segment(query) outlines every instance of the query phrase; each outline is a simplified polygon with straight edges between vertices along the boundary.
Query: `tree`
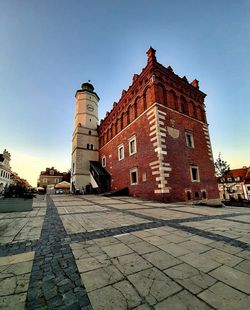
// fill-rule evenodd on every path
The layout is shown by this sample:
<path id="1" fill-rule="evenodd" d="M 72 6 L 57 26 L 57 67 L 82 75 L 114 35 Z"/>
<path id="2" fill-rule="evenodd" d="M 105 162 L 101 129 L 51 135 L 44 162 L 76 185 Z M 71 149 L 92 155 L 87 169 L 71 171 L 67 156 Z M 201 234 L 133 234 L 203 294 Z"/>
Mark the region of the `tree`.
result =
<path id="1" fill-rule="evenodd" d="M 226 189 L 225 178 L 221 178 L 224 177 L 230 170 L 230 166 L 227 162 L 222 159 L 221 154 L 220 152 L 218 156 L 218 157 L 215 162 L 215 173 L 217 177 L 221 177 L 220 182 L 223 186 L 223 194 L 224 200 L 226 197 Z"/>
<path id="2" fill-rule="evenodd" d="M 221 154 L 220 152 L 218 156 L 218 157 L 215 162 L 215 173 L 217 177 L 221 177 L 228 173 L 230 170 L 230 166 L 227 162 L 222 159 Z"/>

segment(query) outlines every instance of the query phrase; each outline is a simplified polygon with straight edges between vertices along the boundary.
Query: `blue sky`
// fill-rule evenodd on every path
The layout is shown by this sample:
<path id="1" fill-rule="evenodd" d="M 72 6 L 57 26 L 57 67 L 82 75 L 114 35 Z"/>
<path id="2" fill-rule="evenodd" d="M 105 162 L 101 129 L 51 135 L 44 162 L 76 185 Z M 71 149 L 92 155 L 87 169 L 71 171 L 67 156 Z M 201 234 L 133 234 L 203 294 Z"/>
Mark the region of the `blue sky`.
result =
<path id="1" fill-rule="evenodd" d="M 90 1 L 48 0 L 0 0 L 0 153 L 5 147 L 12 153 L 12 168 L 35 185 L 40 171 L 49 166 L 54 166 L 62 171 L 70 168 L 71 141 L 75 108 L 75 92 L 82 83 L 90 79 L 100 97 L 99 110 L 100 120 L 111 107 L 114 101 L 118 101 L 123 89 L 127 89 L 131 82 L 134 73 L 140 73 L 146 62 L 146 52 L 150 45 L 157 50 L 157 60 L 165 66 L 171 65 L 176 73 L 181 76 L 186 75 L 190 82 L 196 77 L 200 82 L 200 89 L 207 93 L 206 104 L 214 157 L 220 152 L 225 160 L 234 168 L 250 164 L 250 127 L 249 123 L 250 107 L 249 99 L 250 95 L 250 1 L 218 0 L 203 1 L 197 0 L 155 1 L 141 0 L 94 0 Z"/>

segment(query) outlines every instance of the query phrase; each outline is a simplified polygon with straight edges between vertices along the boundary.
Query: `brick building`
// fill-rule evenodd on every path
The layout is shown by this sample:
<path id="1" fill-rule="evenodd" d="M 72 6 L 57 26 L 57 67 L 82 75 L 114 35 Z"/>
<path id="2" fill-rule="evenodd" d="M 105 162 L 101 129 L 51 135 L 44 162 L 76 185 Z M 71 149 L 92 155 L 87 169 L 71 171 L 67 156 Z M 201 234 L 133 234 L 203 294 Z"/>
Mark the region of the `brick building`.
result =
<path id="1" fill-rule="evenodd" d="M 147 53 L 148 57 L 147 64 L 139 75 L 134 74 L 132 84 L 127 90 L 123 90 L 121 98 L 118 103 L 114 103 L 111 111 L 107 113 L 105 119 L 101 121 L 98 130 L 98 143 L 94 147 L 98 147 L 99 165 L 93 160 L 87 166 L 90 171 L 89 180 L 92 185 L 91 178 L 97 182 L 93 187 L 100 187 L 98 177 L 106 171 L 110 177 L 108 189 L 112 191 L 122 189 L 127 187 L 130 195 L 164 201 L 180 201 L 210 199 L 217 199 L 219 195 L 216 179 L 214 175 L 214 165 L 206 117 L 204 100 L 206 95 L 199 88 L 199 83 L 196 79 L 190 84 L 185 76 L 181 78 L 175 74 L 170 66 L 166 68 L 157 62 L 154 49 L 150 48 Z M 73 168 L 76 163 L 72 157 Z"/>

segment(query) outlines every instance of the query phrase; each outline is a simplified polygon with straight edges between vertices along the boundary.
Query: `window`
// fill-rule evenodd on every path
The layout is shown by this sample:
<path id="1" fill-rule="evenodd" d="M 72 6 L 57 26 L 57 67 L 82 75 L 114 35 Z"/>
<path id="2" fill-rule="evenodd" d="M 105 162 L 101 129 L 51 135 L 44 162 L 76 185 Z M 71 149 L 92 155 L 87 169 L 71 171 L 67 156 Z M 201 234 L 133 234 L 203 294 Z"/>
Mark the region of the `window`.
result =
<path id="1" fill-rule="evenodd" d="M 206 199 L 207 198 L 206 193 L 206 191 L 204 189 L 202 192 L 202 199 Z"/>
<path id="2" fill-rule="evenodd" d="M 199 199 L 199 192 L 195 192 L 194 195 L 195 199 Z"/>
<path id="3" fill-rule="evenodd" d="M 43 178 L 43 183 L 47 183 L 47 178 Z"/>
<path id="4" fill-rule="evenodd" d="M 106 167 L 106 156 L 102 156 L 102 167 Z"/>
<path id="5" fill-rule="evenodd" d="M 75 171 L 75 164 L 73 162 L 73 167 L 72 168 L 74 174 Z"/>
<path id="6" fill-rule="evenodd" d="M 89 144 L 87 144 L 87 149 L 89 149 Z"/>
<path id="7" fill-rule="evenodd" d="M 91 150 L 93 150 L 93 144 L 91 144 Z"/>
<path id="8" fill-rule="evenodd" d="M 192 182 L 198 182 L 200 181 L 199 177 L 199 173 L 198 168 L 197 166 L 190 166 L 191 178 Z"/>
<path id="9" fill-rule="evenodd" d="M 124 159 L 124 145 L 122 144 L 118 146 L 118 160 L 120 160 Z"/>
<path id="10" fill-rule="evenodd" d="M 187 200 L 191 200 L 191 192 L 189 191 L 186 192 L 187 196 Z"/>
<path id="11" fill-rule="evenodd" d="M 194 148 L 194 144 L 193 135 L 191 132 L 187 131 L 185 132 L 186 146 L 188 146 L 190 148 Z"/>
<path id="12" fill-rule="evenodd" d="M 55 180 L 55 183 L 59 183 L 59 179 L 57 177 Z"/>
<path id="13" fill-rule="evenodd" d="M 137 168 L 133 169 L 130 171 L 130 177 L 131 185 L 136 185 L 138 183 L 137 172 Z"/>
<path id="14" fill-rule="evenodd" d="M 89 135 L 91 135 L 91 130 L 89 130 Z"/>
<path id="15" fill-rule="evenodd" d="M 134 154 L 137 152 L 136 147 L 136 137 L 132 137 L 129 141 L 129 155 L 133 155 Z"/>

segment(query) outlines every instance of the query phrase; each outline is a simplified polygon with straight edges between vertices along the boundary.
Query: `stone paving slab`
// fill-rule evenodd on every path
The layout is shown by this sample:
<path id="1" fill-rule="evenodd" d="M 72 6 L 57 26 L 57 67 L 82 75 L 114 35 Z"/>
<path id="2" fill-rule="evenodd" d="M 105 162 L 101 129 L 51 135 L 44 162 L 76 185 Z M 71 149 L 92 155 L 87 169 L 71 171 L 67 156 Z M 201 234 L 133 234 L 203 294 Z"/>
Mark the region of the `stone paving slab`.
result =
<path id="1" fill-rule="evenodd" d="M 53 195 L 34 200 L 32 211 L 0 215 L 0 261 L 0 308 L 15 309 L 102 309 L 106 310 L 127 309 L 139 310 L 152 309 L 188 310 L 203 309 L 233 309 L 248 310 L 249 306 L 250 280 L 249 221 L 250 209 L 227 207 L 219 209 L 178 204 L 166 204 L 125 197 L 106 197 L 90 195 L 79 196 L 63 195 Z"/>
<path id="2" fill-rule="evenodd" d="M 34 256 L 34 252 L 25 253 L 9 256 L 4 257 L 0 257 L 0 309 L 25 309 L 25 303 L 29 282 Z"/>

